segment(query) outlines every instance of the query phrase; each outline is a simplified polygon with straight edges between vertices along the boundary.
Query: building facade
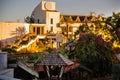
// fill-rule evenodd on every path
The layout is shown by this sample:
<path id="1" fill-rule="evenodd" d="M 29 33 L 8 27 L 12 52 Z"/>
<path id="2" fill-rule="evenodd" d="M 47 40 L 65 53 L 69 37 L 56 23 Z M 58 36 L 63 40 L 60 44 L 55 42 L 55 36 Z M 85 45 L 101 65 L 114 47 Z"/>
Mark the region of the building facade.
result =
<path id="1" fill-rule="evenodd" d="M 35 23 L 42 24 L 46 24 L 46 28 L 45 33 L 50 32 L 52 32 L 57 33 L 60 29 L 58 26 L 60 19 L 60 11 L 59 13 L 56 9 L 56 3 L 55 2 L 43 1 L 33 10 L 32 16 L 34 17 Z"/>
<path id="2" fill-rule="evenodd" d="M 47 35 L 51 36 L 51 37 L 55 37 L 56 41 L 59 34 L 60 35 L 62 36 L 62 39 L 60 37 L 60 41 L 58 42 L 62 42 L 63 39 L 65 42 L 66 40 L 65 41 L 66 37 L 62 34 L 64 34 L 68 36 L 73 36 L 76 31 L 81 25 L 86 24 L 89 26 L 95 26 L 95 24 L 94 24 L 96 20 L 98 20 L 102 22 L 103 24 L 105 20 L 105 17 L 101 16 L 102 15 L 96 16 L 94 12 L 91 12 L 90 15 L 76 15 L 62 14 L 58 11 L 56 9 L 56 4 L 55 2 L 47 1 L 41 1 L 39 5 L 35 7 L 31 15 L 34 19 L 34 23 L 27 24 L 27 23 L 8 22 L 0 22 L 0 41 L 2 41 L 5 45 L 9 43 L 14 41 L 17 38 L 25 34 L 31 33 L 29 34 L 35 34 L 41 36 L 47 36 Z M 48 35 L 50 34 L 56 34 L 55 36 L 54 36 Z M 57 35 L 57 37 L 56 36 Z"/>
<path id="3" fill-rule="evenodd" d="M 101 15 L 95 16 L 97 15 L 93 12 L 90 13 L 90 15 L 76 15 L 62 14 L 56 10 L 56 4 L 55 2 L 47 1 L 43 1 L 33 10 L 32 15 L 34 17 L 35 23 L 42 24 L 46 24 L 46 26 L 45 33 L 52 32 L 56 34 L 57 33 L 63 33 L 67 35 L 72 35 L 70 36 L 74 35 L 74 33 L 81 25 L 86 24 L 89 26 L 95 26 L 94 24 L 96 20 L 98 20 L 104 23 L 105 19 L 106 18 Z"/>
<path id="4" fill-rule="evenodd" d="M 15 42 L 13 41 L 15 40 L 19 37 L 24 35 L 25 34 L 29 33 L 29 24 L 25 23 L 11 22 L 0 22 L 0 40 L 4 46 L 5 45 Z"/>

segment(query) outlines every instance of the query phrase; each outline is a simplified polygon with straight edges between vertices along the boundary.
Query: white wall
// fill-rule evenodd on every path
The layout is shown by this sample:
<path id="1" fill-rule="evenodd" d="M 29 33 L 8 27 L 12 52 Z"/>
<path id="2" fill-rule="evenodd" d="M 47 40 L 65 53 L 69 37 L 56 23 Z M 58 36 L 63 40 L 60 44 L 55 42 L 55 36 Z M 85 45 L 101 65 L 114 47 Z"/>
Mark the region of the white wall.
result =
<path id="1" fill-rule="evenodd" d="M 57 24 L 59 23 L 60 19 L 60 12 L 52 12 L 48 11 L 47 13 L 46 11 L 46 24 L 49 32 L 51 30 L 51 26 L 53 26 L 53 29 L 54 33 L 57 33 L 57 26 L 58 28 Z M 53 24 L 51 24 L 51 17 L 53 20 Z"/>
<path id="2" fill-rule="evenodd" d="M 53 28 L 54 33 L 57 33 L 57 26 L 60 20 L 60 12 L 57 12 L 56 9 L 56 3 L 55 2 L 43 1 L 34 9 L 34 11 L 33 12 L 36 24 L 38 22 L 38 18 L 39 19 L 40 24 L 46 24 L 47 27 L 46 31 L 50 31 L 52 26 Z M 50 10 L 47 10 L 45 6 L 47 5 L 45 5 L 46 3 L 46 2 L 50 3 L 51 7 Z M 53 24 L 51 24 L 51 18 L 53 18 Z"/>
<path id="3" fill-rule="evenodd" d="M 33 13 L 32 13 L 34 17 L 36 23 L 38 23 L 38 18 L 39 20 L 39 22 L 43 24 L 47 23 L 45 22 L 46 20 L 45 21 L 46 17 L 45 10 L 42 10 L 42 1 L 33 11 Z"/>
<path id="4" fill-rule="evenodd" d="M 12 77 L 13 79 L 14 75 L 14 69 L 5 69 L 0 71 L 0 75 L 3 75 L 8 77 Z"/>
<path id="5" fill-rule="evenodd" d="M 25 34 L 26 29 L 25 31 L 25 23 L 11 22 L 0 22 L 0 39 L 3 43 L 5 45 L 10 43 L 14 41 L 17 37 L 17 36 L 21 36 L 24 32 Z"/>
<path id="6" fill-rule="evenodd" d="M 29 33 L 30 25 L 31 24 L 25 23 L 25 31 L 26 29 L 25 33 L 28 34 Z"/>
<path id="7" fill-rule="evenodd" d="M 7 52 L 0 52 L 0 70 L 8 68 L 7 67 Z"/>
<path id="8" fill-rule="evenodd" d="M 56 10 L 56 2 L 46 1 L 42 1 L 41 4 L 41 9 L 44 10 L 49 10 L 53 11 Z"/>

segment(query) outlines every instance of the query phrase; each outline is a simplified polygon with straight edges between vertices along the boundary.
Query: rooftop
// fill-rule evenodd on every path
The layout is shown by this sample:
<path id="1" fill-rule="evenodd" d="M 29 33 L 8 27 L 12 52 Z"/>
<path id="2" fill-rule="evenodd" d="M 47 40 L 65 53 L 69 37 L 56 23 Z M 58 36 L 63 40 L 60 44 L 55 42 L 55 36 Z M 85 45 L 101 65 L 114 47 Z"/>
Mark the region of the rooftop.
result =
<path id="1" fill-rule="evenodd" d="M 54 51 L 50 53 L 46 56 L 39 62 L 38 61 L 37 65 L 72 65 L 73 63 L 73 62 L 66 58 L 61 54 L 60 53 L 59 51 Z"/>

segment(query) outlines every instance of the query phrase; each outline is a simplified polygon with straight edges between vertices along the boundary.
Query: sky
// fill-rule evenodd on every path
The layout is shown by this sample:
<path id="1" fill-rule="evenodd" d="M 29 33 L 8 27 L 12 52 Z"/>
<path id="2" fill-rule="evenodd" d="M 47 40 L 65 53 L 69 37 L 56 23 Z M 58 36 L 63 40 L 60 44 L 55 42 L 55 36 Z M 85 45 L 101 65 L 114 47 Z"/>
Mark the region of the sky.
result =
<path id="1" fill-rule="evenodd" d="M 120 0 L 45 0 L 48 1 L 55 1 L 56 3 L 56 7 L 57 11 L 58 11 L 62 14 L 80 15 L 89 15 L 91 11 L 96 13 L 96 15 L 103 14 L 107 17 L 112 15 L 113 12 L 120 12 Z M 20 22 L 24 22 L 24 18 L 27 16 L 30 16 L 35 7 L 43 0 L 0 0 L 0 21 L 9 21 L 14 22 L 18 21 Z"/>

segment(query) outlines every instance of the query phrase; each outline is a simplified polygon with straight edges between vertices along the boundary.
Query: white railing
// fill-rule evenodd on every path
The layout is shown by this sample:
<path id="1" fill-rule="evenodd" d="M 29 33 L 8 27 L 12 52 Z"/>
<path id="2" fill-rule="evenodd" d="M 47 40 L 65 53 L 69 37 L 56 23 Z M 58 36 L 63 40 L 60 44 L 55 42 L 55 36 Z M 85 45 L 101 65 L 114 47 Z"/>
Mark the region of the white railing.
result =
<path id="1" fill-rule="evenodd" d="M 37 36 L 36 38 L 31 40 L 27 45 L 24 45 L 18 48 L 17 51 L 19 51 L 24 48 L 26 48 L 36 41 L 36 40 L 40 39 L 44 39 L 46 37 L 44 36 Z"/>

